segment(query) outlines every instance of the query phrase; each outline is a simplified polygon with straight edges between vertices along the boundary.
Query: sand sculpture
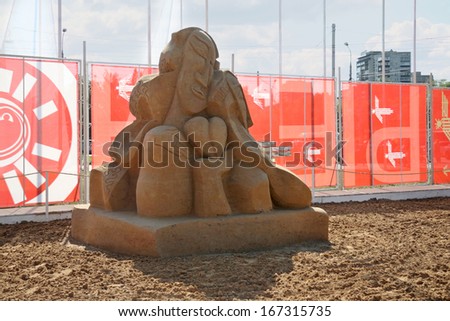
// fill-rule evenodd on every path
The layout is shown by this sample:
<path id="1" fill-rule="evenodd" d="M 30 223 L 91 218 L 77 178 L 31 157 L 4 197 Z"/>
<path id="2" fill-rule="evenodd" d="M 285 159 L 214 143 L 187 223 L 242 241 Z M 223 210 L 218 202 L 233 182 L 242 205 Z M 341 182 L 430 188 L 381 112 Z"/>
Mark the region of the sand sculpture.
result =
<path id="1" fill-rule="evenodd" d="M 262 152 L 248 130 L 252 122 L 241 87 L 236 77 L 231 72 L 219 70 L 218 51 L 212 38 L 200 28 L 186 28 L 175 33 L 161 54 L 159 64 L 159 74 L 145 76 L 138 81 L 131 94 L 129 107 L 136 120 L 117 135 L 108 153 L 114 161 L 92 170 L 90 180 L 90 207 L 74 209 L 72 236 L 77 239 L 122 252 L 150 255 L 173 255 L 263 248 L 309 238 L 328 239 L 328 217 L 322 210 L 311 207 L 311 191 L 299 178 L 289 171 L 274 164 Z M 289 241 L 269 241 L 264 230 L 273 228 L 273 218 L 281 209 L 295 209 L 282 213 L 309 220 L 307 224 L 300 228 L 307 232 L 299 236 L 288 236 Z M 129 225 L 135 228 L 147 227 L 149 242 L 153 244 L 127 245 L 104 245 L 105 240 L 101 240 L 117 230 L 128 234 Z M 217 238 L 214 248 L 194 246 L 181 251 L 163 250 L 163 244 L 173 243 L 177 248 L 177 237 L 200 234 L 205 224 L 214 226 L 201 237 Z M 258 229 L 264 241 L 246 240 L 230 241 L 226 235 L 244 221 L 250 232 L 252 228 Z M 164 238 L 161 231 L 168 226 L 183 228 L 183 232 Z M 108 217 L 108 224 L 114 227 L 107 231 L 104 222 L 98 217 L 112 214 L 114 218 Z M 142 245 L 146 249 L 135 250 Z M 252 224 L 248 219 L 258 220 Z"/>

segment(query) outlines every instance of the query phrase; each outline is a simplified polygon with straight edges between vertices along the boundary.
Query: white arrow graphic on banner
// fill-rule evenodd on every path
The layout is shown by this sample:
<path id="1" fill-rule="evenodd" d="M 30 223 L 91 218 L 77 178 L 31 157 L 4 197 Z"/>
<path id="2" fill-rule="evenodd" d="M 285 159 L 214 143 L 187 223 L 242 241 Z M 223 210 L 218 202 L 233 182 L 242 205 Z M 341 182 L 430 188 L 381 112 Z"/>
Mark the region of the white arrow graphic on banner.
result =
<path id="1" fill-rule="evenodd" d="M 253 101 L 256 105 L 262 109 L 267 105 L 269 105 L 269 102 L 271 97 L 269 92 L 265 91 L 261 91 L 259 90 L 263 90 L 258 87 L 256 87 L 253 92 L 251 96 L 253 97 Z M 264 100 L 264 104 L 263 106 L 263 102 Z"/>
<path id="2" fill-rule="evenodd" d="M 387 144 L 388 149 L 388 153 L 386 155 L 385 153 L 385 158 L 387 158 L 393 166 L 394 167 L 396 167 L 396 162 L 394 161 L 398 159 L 402 159 L 406 156 L 405 153 L 401 152 L 392 152 L 392 145 L 390 141 L 388 141 Z"/>
<path id="3" fill-rule="evenodd" d="M 130 100 L 131 91 L 133 90 L 134 86 L 135 85 L 131 84 L 132 80 L 131 81 L 131 76 L 119 80 L 119 85 L 115 88 L 118 90 L 119 96 L 128 101 Z"/>
<path id="4" fill-rule="evenodd" d="M 379 100 L 377 96 L 375 96 L 375 109 L 372 110 L 372 114 L 376 114 L 375 115 L 382 124 L 383 122 L 383 115 L 390 115 L 394 113 L 393 109 L 389 108 L 380 108 L 379 105 Z"/>
<path id="5" fill-rule="evenodd" d="M 315 156 L 321 155 L 321 151 L 322 150 L 318 149 L 309 148 L 307 152 L 307 159 L 312 163 L 313 161 L 313 157 L 312 159 L 313 154 Z"/>

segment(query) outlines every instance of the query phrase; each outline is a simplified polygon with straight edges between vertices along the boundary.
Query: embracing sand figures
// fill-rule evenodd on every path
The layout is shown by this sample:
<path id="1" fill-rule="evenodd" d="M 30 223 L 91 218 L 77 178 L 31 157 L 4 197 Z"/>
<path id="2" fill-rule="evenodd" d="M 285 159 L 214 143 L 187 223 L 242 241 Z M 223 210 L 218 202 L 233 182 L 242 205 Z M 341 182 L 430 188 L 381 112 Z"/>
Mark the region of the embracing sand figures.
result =
<path id="1" fill-rule="evenodd" d="M 291 172 L 276 165 L 264 156 L 248 129 L 252 124 L 241 86 L 233 74 L 219 69 L 217 48 L 212 38 L 200 28 L 187 28 L 173 34 L 171 40 L 160 55 L 159 74 L 145 76 L 138 81 L 131 94 L 129 107 L 136 120 L 118 134 L 108 151 L 113 161 L 92 170 L 90 178 L 90 205 L 77 205 L 73 210 L 71 236 L 76 240 L 108 250 L 128 254 L 154 256 L 170 256 L 258 250 L 290 245 L 309 240 L 328 241 L 328 215 L 322 210 L 311 206 L 311 190 Z"/>
<path id="2" fill-rule="evenodd" d="M 159 65 L 160 74 L 145 76 L 139 80 L 131 94 L 130 111 L 137 119 L 118 134 L 109 152 L 114 161 L 91 171 L 91 205 L 110 210 L 136 210 L 139 215 L 150 217 L 160 217 L 193 215 L 203 217 L 241 213 L 257 213 L 269 211 L 274 207 L 303 209 L 311 205 L 311 193 L 308 187 L 292 173 L 274 164 L 261 153 L 255 140 L 247 131 L 252 122 L 240 84 L 232 73 L 219 70 L 218 51 L 213 39 L 200 28 L 187 28 L 173 34 L 171 40 L 161 54 Z"/>

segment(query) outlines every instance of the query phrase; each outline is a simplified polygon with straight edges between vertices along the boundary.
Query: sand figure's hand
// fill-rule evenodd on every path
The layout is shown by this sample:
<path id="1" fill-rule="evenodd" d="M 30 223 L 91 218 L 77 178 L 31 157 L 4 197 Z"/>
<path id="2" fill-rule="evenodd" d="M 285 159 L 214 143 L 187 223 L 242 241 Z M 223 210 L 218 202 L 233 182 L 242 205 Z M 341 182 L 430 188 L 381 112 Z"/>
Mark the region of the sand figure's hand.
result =
<path id="1" fill-rule="evenodd" d="M 225 122 L 221 118 L 217 117 L 207 118 L 198 116 L 192 118 L 186 122 L 184 128 L 185 134 L 194 148 L 196 157 L 221 157 L 224 151 L 227 138 L 227 130 Z"/>

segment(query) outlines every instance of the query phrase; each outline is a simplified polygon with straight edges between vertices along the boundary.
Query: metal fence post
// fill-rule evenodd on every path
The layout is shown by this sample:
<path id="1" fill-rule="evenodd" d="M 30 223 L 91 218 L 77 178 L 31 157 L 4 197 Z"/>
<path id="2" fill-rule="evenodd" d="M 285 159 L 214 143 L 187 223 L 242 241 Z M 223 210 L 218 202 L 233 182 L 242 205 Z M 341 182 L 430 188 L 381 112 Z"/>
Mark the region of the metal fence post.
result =
<path id="1" fill-rule="evenodd" d="M 337 179 L 337 189 L 344 190 L 344 174 L 343 169 L 344 171 L 343 160 L 343 145 L 341 145 L 343 137 L 342 120 L 342 89 L 341 74 L 341 70 L 339 66 L 338 71 L 338 75 L 337 79 L 335 86 L 335 93 L 336 125 L 336 136 L 337 146 L 342 147 L 338 151 L 337 168 L 338 166 Z"/>
<path id="2" fill-rule="evenodd" d="M 48 171 L 45 171 L 45 211 L 46 219 L 48 222 L 49 218 L 49 187 L 48 182 L 49 178 Z"/>
<path id="3" fill-rule="evenodd" d="M 428 184 L 433 185 L 434 183 L 434 163 L 433 159 L 434 151 L 433 128 L 433 87 L 429 84 L 427 87 L 427 103 L 426 107 L 427 113 L 426 111 L 427 121 L 426 119 L 427 125 L 427 143 L 428 149 L 427 147 L 428 173 Z"/>
<path id="4" fill-rule="evenodd" d="M 88 181 L 89 173 L 89 102 L 88 98 L 89 90 L 89 83 L 86 56 L 86 41 L 83 41 L 83 77 L 84 81 L 83 96 L 83 136 L 84 142 L 83 147 L 83 159 L 84 191 L 84 203 L 89 203 L 89 185 Z"/>

